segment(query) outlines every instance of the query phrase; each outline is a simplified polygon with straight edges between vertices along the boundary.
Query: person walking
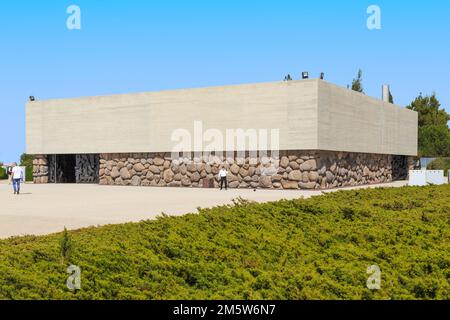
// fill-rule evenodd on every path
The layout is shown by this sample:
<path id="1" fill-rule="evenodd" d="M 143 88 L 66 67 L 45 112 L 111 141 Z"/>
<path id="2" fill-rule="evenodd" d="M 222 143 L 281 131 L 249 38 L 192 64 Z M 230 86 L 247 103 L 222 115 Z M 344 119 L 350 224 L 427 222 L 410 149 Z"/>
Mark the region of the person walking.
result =
<path id="1" fill-rule="evenodd" d="M 19 194 L 20 192 L 20 183 L 24 181 L 24 172 L 22 168 L 20 167 L 15 163 L 13 164 L 12 173 L 12 180 L 14 192 L 14 194 Z"/>
<path id="2" fill-rule="evenodd" d="M 8 184 L 11 185 L 12 183 L 12 168 L 13 167 L 9 166 L 7 168 Z"/>
<path id="3" fill-rule="evenodd" d="M 226 171 L 225 167 L 222 167 L 220 171 L 219 170 L 220 186 L 220 190 L 222 190 L 224 186 L 225 188 L 226 191 L 228 187 L 227 177 L 228 175 L 227 169 Z"/>

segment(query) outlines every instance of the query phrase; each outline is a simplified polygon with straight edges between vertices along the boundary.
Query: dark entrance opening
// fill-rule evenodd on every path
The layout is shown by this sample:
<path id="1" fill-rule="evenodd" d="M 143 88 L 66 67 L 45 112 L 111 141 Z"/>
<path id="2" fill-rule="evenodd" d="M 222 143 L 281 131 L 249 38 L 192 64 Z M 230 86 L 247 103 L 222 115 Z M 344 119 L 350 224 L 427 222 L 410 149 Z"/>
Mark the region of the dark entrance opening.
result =
<path id="1" fill-rule="evenodd" d="M 99 154 L 78 154 L 76 155 L 48 155 L 49 179 L 49 183 L 98 183 L 99 179 Z"/>
<path id="2" fill-rule="evenodd" d="M 393 180 L 406 180 L 408 176 L 408 170 L 407 157 L 405 156 L 393 156 L 392 159 L 392 176 Z"/>
<path id="3" fill-rule="evenodd" d="M 50 155 L 49 158 L 49 183 L 75 183 L 76 181 L 75 175 L 76 155 Z"/>

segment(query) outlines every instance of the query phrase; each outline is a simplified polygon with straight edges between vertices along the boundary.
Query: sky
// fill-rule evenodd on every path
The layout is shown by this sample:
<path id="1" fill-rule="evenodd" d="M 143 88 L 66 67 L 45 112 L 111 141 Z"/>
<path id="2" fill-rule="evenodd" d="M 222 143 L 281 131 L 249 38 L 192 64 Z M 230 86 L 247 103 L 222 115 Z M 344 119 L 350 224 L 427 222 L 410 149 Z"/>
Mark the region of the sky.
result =
<path id="1" fill-rule="evenodd" d="M 0 111 L 2 115 L 1 128 L 0 160 L 6 163 L 16 161 L 25 150 L 25 105 L 30 94 L 39 99 L 64 98 L 223 85 L 278 81 L 288 73 L 297 80 L 303 71 L 309 71 L 312 78 L 324 72 L 327 81 L 346 87 L 356 75 L 359 68 L 363 69 L 363 85 L 367 95 L 381 97 L 381 84 L 389 84 L 396 104 L 407 106 L 417 95 L 436 93 L 443 106 L 450 113 L 450 2 L 446 0 L 387 1 L 383 0 L 308 1 L 298 0 L 183 0 L 131 0 L 125 1 L 103 0 L 51 0 L 3 1 L 0 7 Z M 80 7 L 81 30 L 67 29 L 67 9 L 71 4 Z M 381 10 L 381 29 L 371 31 L 367 26 L 369 5 L 377 5 Z"/>

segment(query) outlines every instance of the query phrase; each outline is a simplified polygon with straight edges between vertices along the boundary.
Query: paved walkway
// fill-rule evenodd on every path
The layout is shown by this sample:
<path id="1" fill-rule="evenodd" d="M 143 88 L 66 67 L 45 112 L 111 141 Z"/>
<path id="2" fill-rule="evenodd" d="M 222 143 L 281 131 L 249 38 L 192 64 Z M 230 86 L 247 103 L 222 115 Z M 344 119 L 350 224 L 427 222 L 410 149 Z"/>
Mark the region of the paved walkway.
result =
<path id="1" fill-rule="evenodd" d="M 239 196 L 246 199 L 260 202 L 264 202 L 320 195 L 322 191 L 298 191 L 234 189 L 220 192 L 216 189 L 160 188 L 148 187 L 122 187 L 91 185 L 57 185 L 51 184 L 41 185 L 27 184 L 23 186 L 21 195 L 13 195 L 12 187 L 5 182 L 0 182 L 0 238 L 30 234 L 39 235 L 60 232 L 65 226 L 69 229 L 76 229 L 84 227 L 127 222 L 135 222 L 147 219 L 151 219 L 163 212 L 172 215 L 180 215 L 191 212 L 196 212 L 197 207 L 210 207 L 229 203 Z M 406 184 L 406 181 L 381 185 L 398 187 Z"/>

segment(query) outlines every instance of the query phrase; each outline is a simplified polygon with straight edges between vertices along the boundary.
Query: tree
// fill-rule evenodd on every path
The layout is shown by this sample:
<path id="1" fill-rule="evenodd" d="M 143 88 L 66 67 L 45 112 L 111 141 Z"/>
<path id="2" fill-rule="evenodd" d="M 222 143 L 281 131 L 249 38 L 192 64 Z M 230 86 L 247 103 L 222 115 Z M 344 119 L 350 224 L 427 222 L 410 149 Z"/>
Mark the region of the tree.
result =
<path id="1" fill-rule="evenodd" d="M 32 168 L 33 166 L 33 156 L 25 153 L 21 155 L 20 160 L 20 164 L 21 166 L 30 167 Z"/>
<path id="2" fill-rule="evenodd" d="M 353 79 L 352 84 L 352 85 L 351 89 L 354 91 L 361 92 L 359 93 L 364 93 L 364 90 L 362 84 L 362 71 L 360 68 L 358 71 L 357 78 Z"/>
<path id="3" fill-rule="evenodd" d="M 411 104 L 407 106 L 408 109 L 419 112 L 419 127 L 430 125 L 447 125 L 450 120 L 450 116 L 444 109 L 440 109 L 441 104 L 436 97 L 435 92 L 431 96 L 427 96 L 423 97 L 421 93 Z"/>
<path id="4" fill-rule="evenodd" d="M 406 107 L 409 109 L 418 112 L 419 138 L 419 156 L 442 157 L 450 156 L 450 131 L 447 123 L 450 121 L 450 115 L 445 110 L 440 108 L 441 105 L 437 98 L 435 92 L 430 96 L 423 97 L 421 93 L 411 104 Z"/>
<path id="5" fill-rule="evenodd" d="M 427 125 L 425 126 L 419 127 L 419 155 L 427 157 L 450 157 L 450 131 L 447 125 Z"/>
<path id="6" fill-rule="evenodd" d="M 32 181 L 33 179 L 33 156 L 25 153 L 21 155 L 20 160 L 20 166 L 22 166 L 26 167 L 25 176 L 26 181 Z"/>

